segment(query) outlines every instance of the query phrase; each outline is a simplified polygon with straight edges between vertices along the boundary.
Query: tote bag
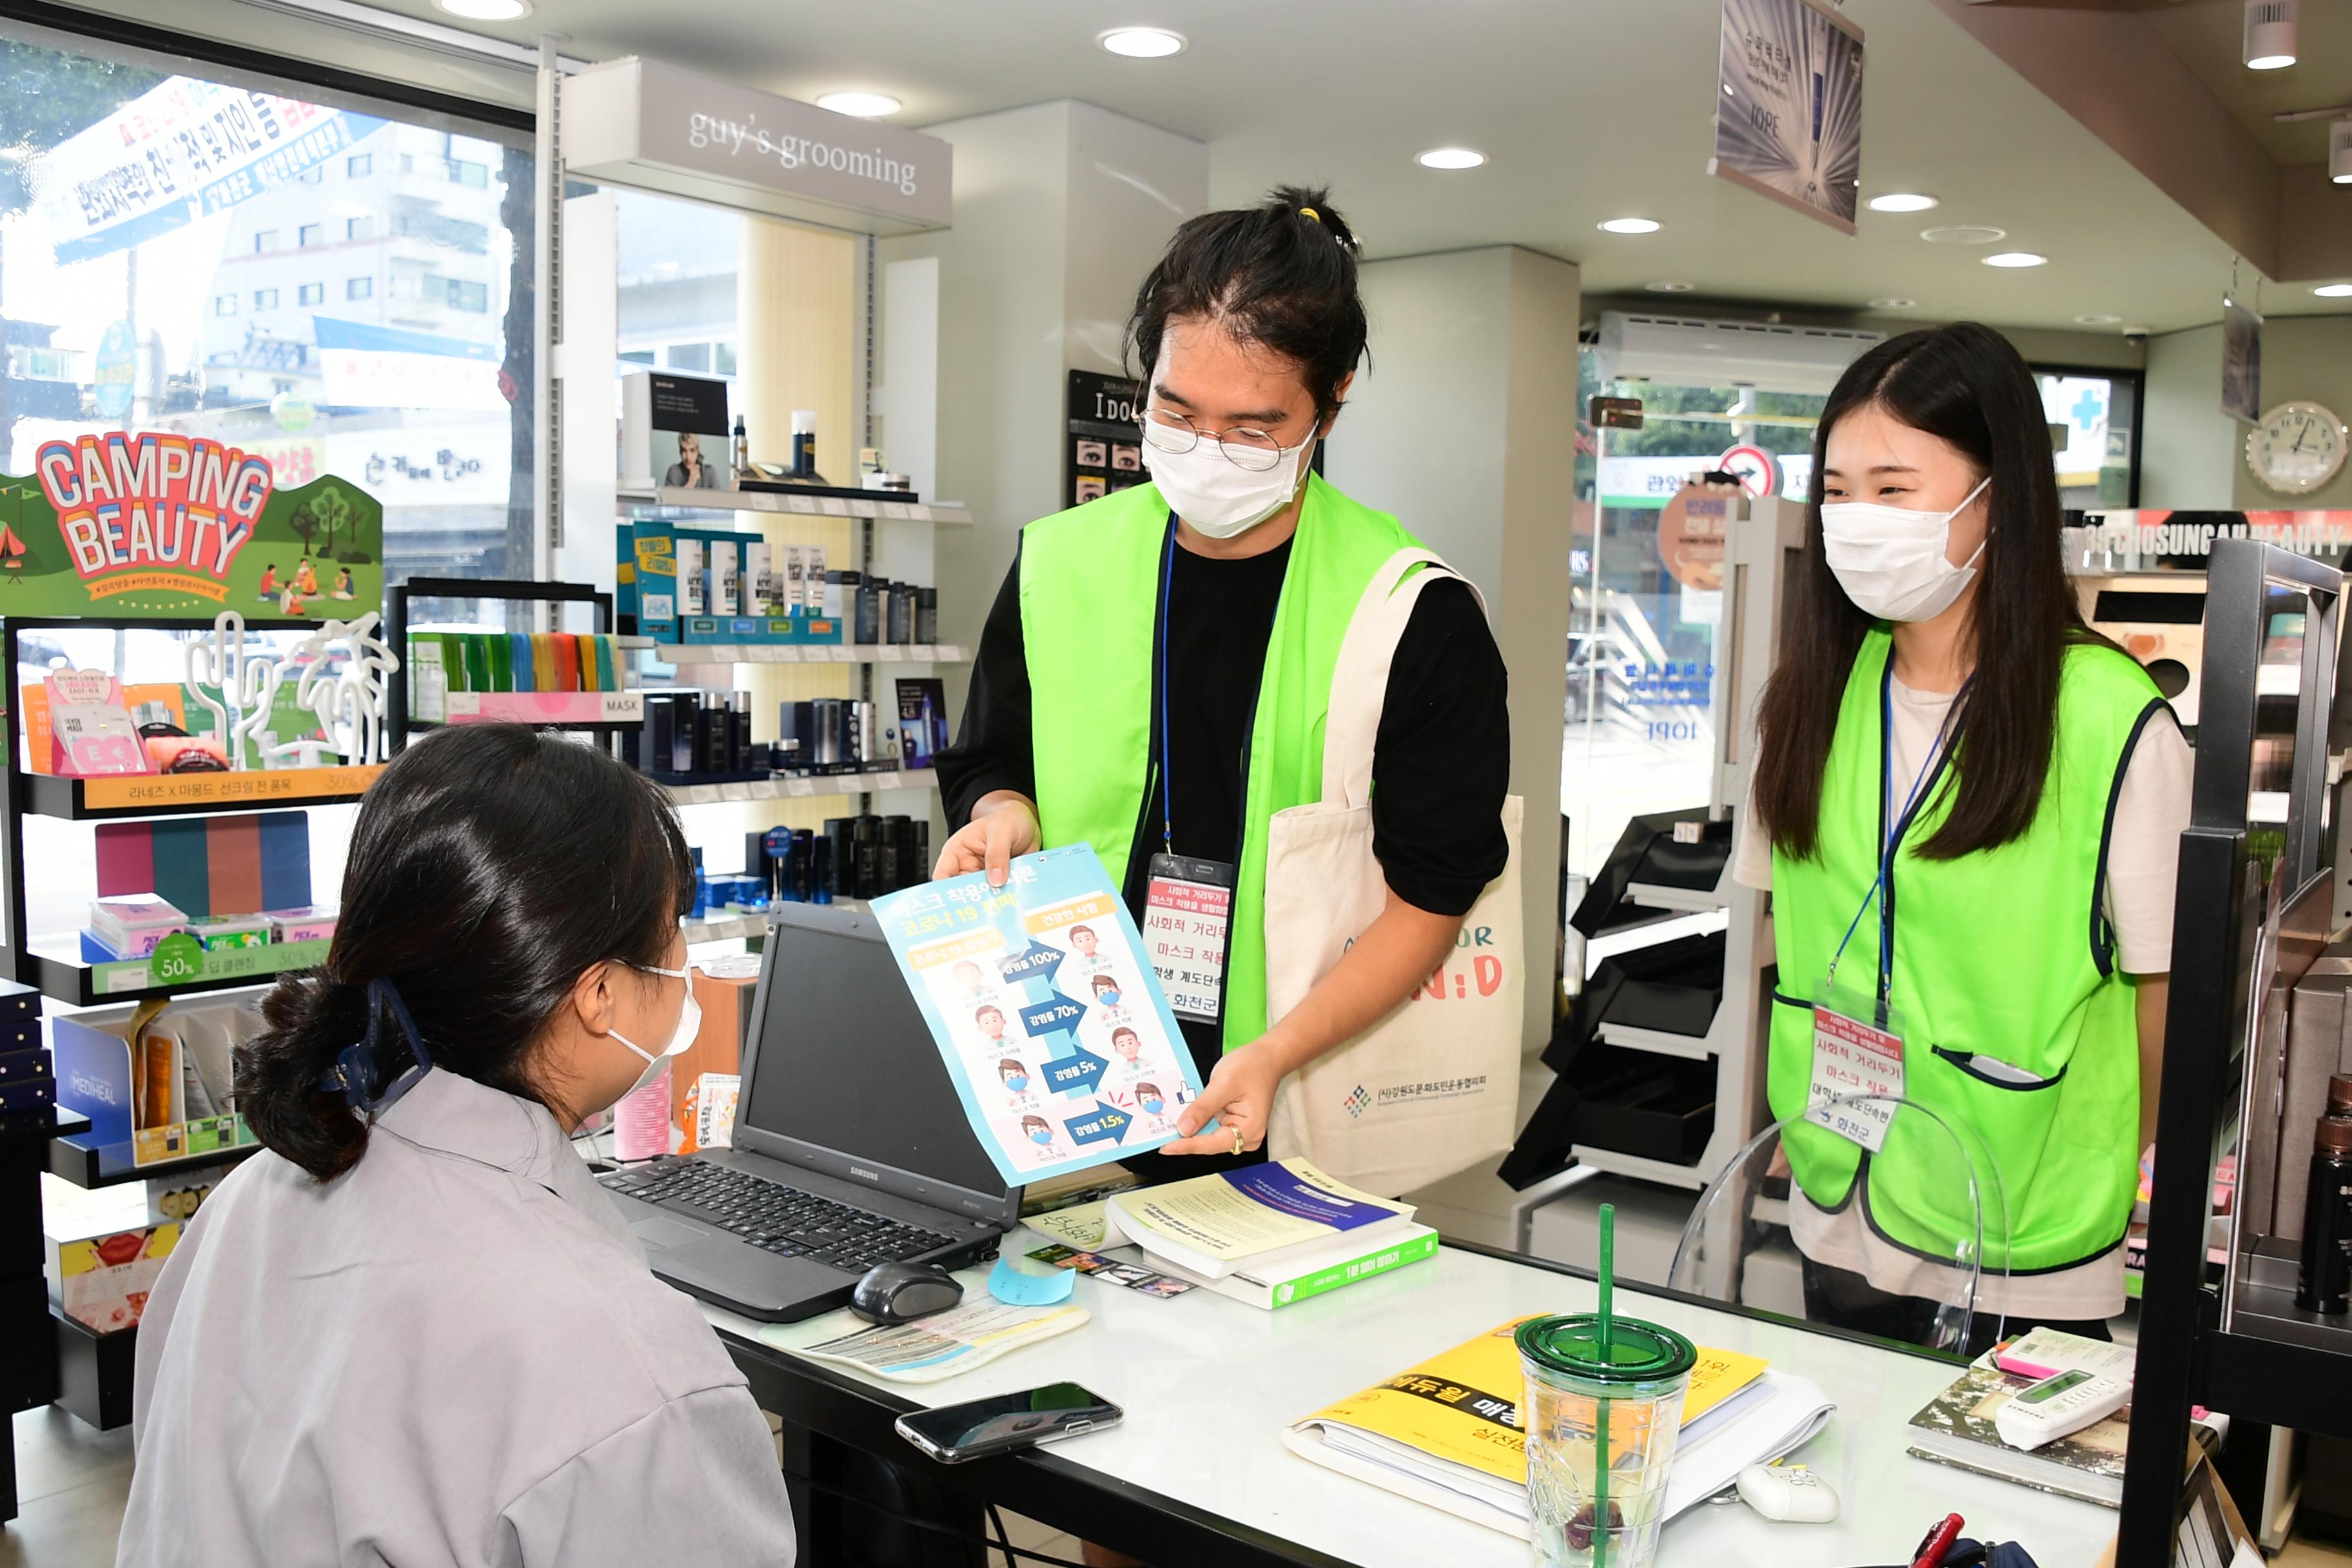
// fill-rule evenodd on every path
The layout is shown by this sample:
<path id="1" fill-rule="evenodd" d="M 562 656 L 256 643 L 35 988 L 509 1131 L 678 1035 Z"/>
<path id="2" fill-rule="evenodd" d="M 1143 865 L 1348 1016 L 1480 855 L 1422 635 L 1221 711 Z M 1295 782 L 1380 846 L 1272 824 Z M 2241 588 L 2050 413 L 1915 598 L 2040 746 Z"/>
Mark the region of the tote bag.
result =
<path id="1" fill-rule="evenodd" d="M 1356 1038 L 1323 1055 L 1283 1081 L 1271 1119 L 1268 1139 L 1273 1158 L 1303 1157 L 1343 1182 L 1379 1194 L 1395 1195 L 1501 1156 L 1516 1138 L 1526 963 L 1520 888 L 1521 800 L 1510 795 L 1502 815 L 1511 850 L 1505 870 L 1485 889 L 1466 918 L 1455 949 L 1406 1001 Z M 1457 576 L 1428 551 L 1408 548 L 1391 557 L 1368 585 L 1344 636 L 1328 699 L 1320 802 L 1280 810 L 1270 820 L 1265 900 L 1268 1019 L 1276 1022 L 1298 1003 L 1385 908 L 1387 886 L 1374 851 L 1370 794 L 1375 742 L 1394 652 L 1423 587 L 1437 578 Z"/>

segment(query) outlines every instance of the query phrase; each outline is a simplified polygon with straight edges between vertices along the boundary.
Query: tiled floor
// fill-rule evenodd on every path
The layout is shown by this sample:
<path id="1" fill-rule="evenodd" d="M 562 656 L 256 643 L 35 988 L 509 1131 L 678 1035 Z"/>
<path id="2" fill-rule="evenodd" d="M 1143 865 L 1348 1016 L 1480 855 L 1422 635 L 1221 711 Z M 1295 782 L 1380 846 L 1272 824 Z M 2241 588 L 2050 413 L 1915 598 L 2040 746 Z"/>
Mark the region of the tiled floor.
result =
<path id="1" fill-rule="evenodd" d="M 110 1568 L 131 1474 L 131 1434 L 128 1428 L 100 1434 L 53 1406 L 17 1415 L 14 1419 L 20 1505 L 20 1516 L 0 1530 L 0 1568 Z"/>

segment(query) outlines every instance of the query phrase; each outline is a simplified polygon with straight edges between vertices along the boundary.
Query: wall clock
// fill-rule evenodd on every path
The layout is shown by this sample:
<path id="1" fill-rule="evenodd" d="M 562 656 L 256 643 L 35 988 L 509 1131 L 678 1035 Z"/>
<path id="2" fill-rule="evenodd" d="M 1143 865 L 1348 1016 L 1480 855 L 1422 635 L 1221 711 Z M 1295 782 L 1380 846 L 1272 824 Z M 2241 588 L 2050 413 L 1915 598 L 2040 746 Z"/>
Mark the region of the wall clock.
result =
<path id="1" fill-rule="evenodd" d="M 2290 400 L 2268 409 L 2245 438 L 2245 457 L 2250 471 L 2265 488 L 2287 495 L 2305 495 L 2327 484 L 2342 470 L 2351 441 L 2343 420 L 2325 405 L 2311 400 Z"/>

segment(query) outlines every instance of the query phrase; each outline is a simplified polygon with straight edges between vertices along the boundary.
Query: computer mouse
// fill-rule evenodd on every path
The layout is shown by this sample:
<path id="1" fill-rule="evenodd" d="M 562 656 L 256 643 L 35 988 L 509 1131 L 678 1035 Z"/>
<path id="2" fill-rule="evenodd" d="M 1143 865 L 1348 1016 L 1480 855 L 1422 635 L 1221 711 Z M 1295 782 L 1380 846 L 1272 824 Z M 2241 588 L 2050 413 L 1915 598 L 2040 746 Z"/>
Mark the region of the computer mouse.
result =
<path id="1" fill-rule="evenodd" d="M 850 1305 L 856 1314 L 879 1325 L 903 1323 L 955 1307 L 963 1293 L 962 1284 L 940 1265 L 894 1261 L 879 1264 L 866 1273 L 855 1287 Z"/>

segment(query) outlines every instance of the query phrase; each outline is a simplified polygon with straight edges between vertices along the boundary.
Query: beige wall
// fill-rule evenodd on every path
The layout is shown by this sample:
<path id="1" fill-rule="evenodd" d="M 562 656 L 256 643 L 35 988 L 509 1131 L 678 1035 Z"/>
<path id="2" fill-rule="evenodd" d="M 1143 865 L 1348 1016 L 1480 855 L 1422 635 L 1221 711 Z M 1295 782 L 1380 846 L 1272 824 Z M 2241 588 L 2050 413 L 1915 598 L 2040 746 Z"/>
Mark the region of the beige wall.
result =
<path id="1" fill-rule="evenodd" d="M 2217 324 L 2152 339 L 2149 349 L 2141 498 L 2143 507 L 2171 510 L 2289 510 L 2352 508 L 2352 463 L 2330 484 L 2307 496 L 2291 498 L 2269 489 L 2257 481 L 2243 461 L 2246 427 L 2220 411 L 2221 327 Z M 2263 407 L 2292 399 L 2315 399 L 2342 417 L 2352 418 L 2352 315 L 2271 318 L 2263 328 Z"/>

